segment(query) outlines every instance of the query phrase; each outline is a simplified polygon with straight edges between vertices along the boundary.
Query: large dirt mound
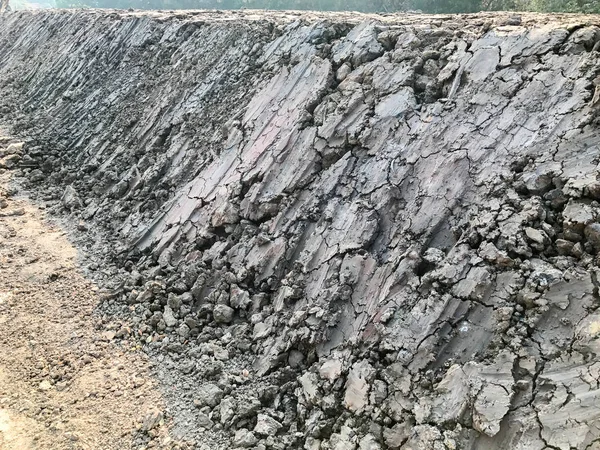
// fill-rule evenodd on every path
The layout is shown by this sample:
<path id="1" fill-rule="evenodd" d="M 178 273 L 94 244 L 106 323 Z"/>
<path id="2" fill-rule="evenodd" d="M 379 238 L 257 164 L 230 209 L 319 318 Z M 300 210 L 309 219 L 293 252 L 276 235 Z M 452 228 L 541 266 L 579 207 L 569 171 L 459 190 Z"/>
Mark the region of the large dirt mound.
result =
<path id="1" fill-rule="evenodd" d="M 0 164 L 16 169 L 32 192 L 54 213 L 73 225 L 98 277 L 114 283 L 102 309 L 129 323 L 119 337 L 143 341 L 166 390 L 175 431 L 204 448 L 310 449 L 600 449 L 600 319 L 597 275 L 600 244 L 599 136 L 598 132 L 600 17 L 500 15 L 456 16 L 185 12 L 177 14 L 87 11 L 14 13 L 0 17 L 0 120 L 28 140 L 24 149 L 4 156 Z"/>

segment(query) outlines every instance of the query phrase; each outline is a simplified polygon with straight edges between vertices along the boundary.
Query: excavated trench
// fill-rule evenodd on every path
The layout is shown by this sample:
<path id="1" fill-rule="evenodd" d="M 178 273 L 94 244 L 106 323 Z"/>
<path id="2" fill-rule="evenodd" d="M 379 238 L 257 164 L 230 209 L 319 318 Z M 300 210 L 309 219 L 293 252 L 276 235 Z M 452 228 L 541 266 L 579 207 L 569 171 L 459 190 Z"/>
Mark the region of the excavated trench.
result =
<path id="1" fill-rule="evenodd" d="M 196 449 L 233 449 L 600 449 L 600 299 L 598 289 L 600 237 L 598 99 L 595 80 L 600 73 L 600 16 L 493 15 L 453 16 L 238 12 L 144 13 L 93 11 L 11 12 L 0 17 L 0 123 L 25 141 L 25 147 L 0 149 L 0 166 L 13 172 L 17 184 L 71 230 L 91 275 L 108 290 L 98 312 L 122 322 L 114 334 L 127 345 L 143 345 L 163 386 L 173 433 Z M 132 446 L 152 445 L 152 436 L 141 433 Z"/>

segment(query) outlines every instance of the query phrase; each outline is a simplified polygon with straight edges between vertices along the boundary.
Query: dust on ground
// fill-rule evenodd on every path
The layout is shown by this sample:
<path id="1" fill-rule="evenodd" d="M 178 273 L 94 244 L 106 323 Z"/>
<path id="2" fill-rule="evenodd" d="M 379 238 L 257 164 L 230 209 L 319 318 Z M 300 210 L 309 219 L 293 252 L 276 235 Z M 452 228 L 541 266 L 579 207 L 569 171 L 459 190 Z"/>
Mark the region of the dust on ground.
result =
<path id="1" fill-rule="evenodd" d="M 148 362 L 138 349 L 119 345 L 114 339 L 116 331 L 111 331 L 109 322 L 93 312 L 100 299 L 99 290 L 78 271 L 75 251 L 61 230 L 45 222 L 43 211 L 26 200 L 10 197 L 9 172 L 0 175 L 0 450 L 53 449 L 131 449 L 134 436 L 146 435 L 151 447 L 169 447 L 164 424 L 162 399 L 148 373 Z"/>

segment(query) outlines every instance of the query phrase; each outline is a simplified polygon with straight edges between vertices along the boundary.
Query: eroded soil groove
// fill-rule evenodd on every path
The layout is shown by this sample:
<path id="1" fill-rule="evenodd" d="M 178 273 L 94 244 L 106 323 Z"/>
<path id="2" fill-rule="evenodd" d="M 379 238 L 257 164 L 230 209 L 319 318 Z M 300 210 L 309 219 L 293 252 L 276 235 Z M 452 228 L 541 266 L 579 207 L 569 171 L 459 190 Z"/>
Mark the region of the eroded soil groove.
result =
<path id="1" fill-rule="evenodd" d="M 113 338 L 126 346 L 142 346 L 160 383 L 173 436 L 201 449 L 589 449 L 600 449 L 598 252 L 600 248 L 598 93 L 600 20 L 597 16 L 491 15 L 457 16 L 194 12 L 164 13 L 55 11 L 5 14 L 0 19 L 0 121 L 26 142 L 21 150 L 3 148 L 0 162 L 53 217 L 62 219 L 85 256 L 91 275 L 108 291 L 98 311 L 119 324 Z M 160 445 L 150 434 L 139 433 L 133 446 Z"/>

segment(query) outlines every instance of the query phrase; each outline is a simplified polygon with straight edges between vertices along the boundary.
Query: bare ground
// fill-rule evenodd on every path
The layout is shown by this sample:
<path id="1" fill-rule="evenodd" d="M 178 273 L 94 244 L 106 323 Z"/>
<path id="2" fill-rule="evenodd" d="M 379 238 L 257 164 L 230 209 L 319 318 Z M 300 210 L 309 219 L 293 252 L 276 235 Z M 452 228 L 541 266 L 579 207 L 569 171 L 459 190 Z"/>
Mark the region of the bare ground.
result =
<path id="1" fill-rule="evenodd" d="M 44 222 L 44 212 L 26 200 L 7 197 L 8 173 L 0 175 L 0 251 L 0 450 L 53 449 L 123 449 L 132 447 L 131 441 L 137 432 L 155 435 L 152 446 L 166 447 L 169 441 L 162 425 L 162 399 L 149 375 L 147 361 L 139 349 L 122 347 L 113 340 L 116 331 L 110 331 L 112 324 L 93 313 L 100 296 L 97 288 L 78 271 L 75 251 L 61 230 Z"/>

